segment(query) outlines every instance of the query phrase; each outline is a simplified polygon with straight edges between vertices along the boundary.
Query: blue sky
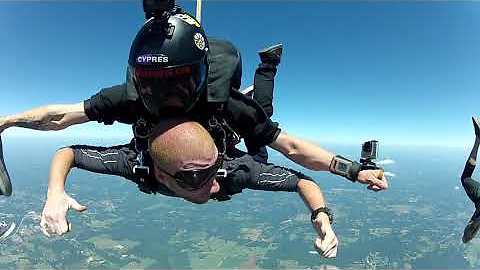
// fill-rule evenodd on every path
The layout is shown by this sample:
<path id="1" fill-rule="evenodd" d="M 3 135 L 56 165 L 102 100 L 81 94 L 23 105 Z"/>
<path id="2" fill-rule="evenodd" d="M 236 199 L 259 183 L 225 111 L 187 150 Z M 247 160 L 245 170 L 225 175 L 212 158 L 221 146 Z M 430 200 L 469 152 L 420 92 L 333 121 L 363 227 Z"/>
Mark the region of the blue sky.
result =
<path id="1" fill-rule="evenodd" d="M 472 115 L 480 115 L 480 34 L 480 2 L 378 2 L 266 1 L 208 1 L 203 3 L 202 23 L 210 36 L 222 37 L 232 41 L 240 49 L 243 59 L 243 87 L 253 82 L 254 69 L 258 62 L 257 50 L 272 43 L 283 42 L 286 47 L 276 81 L 274 118 L 287 132 L 318 142 L 352 143 L 360 144 L 362 140 L 375 138 L 386 144 L 445 145 L 464 146 L 473 143 Z M 47 104 L 79 102 L 89 97 L 100 89 L 124 81 L 130 43 L 144 20 L 140 1 L 103 2 L 97 1 L 5 2 L 0 3 L 0 116 Z M 119 126 L 105 128 L 93 123 L 58 133 L 70 136 L 130 136 L 130 128 Z M 20 129 L 9 129 L 5 136 L 36 135 L 40 132 L 27 132 Z M 196 4 L 191 1 L 180 1 L 180 5 L 191 12 Z"/>

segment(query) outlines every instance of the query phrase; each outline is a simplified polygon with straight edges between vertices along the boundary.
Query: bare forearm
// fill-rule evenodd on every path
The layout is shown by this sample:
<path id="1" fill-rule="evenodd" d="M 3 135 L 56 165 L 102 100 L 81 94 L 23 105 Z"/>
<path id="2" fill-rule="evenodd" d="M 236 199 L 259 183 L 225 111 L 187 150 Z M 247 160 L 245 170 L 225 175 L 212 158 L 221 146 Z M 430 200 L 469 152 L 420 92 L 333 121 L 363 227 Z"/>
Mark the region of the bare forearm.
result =
<path id="1" fill-rule="evenodd" d="M 276 141 L 272 144 L 270 146 L 279 151 L 283 154 L 288 158 L 297 163 L 309 169 L 320 171 L 328 171 L 330 163 L 334 155 L 321 147 L 314 144 L 301 139 L 296 138 L 292 136 L 282 132 L 278 137 Z"/>
<path id="2" fill-rule="evenodd" d="M 50 171 L 48 189 L 48 196 L 54 195 L 60 193 L 64 193 L 65 189 L 65 185 L 67 177 L 70 171 L 73 166 L 74 160 L 74 155 L 72 149 L 68 148 L 64 148 L 56 152 L 51 164 Z"/>
<path id="3" fill-rule="evenodd" d="M 319 186 L 315 182 L 308 180 L 301 179 L 297 184 L 298 188 L 298 192 L 305 204 L 309 208 L 310 212 L 312 212 L 317 209 L 321 208 L 326 207 L 326 202 L 322 193 Z M 328 215 L 324 212 L 320 212 L 314 222 L 314 226 L 317 230 L 321 230 L 322 225 L 331 227 L 330 226 L 331 221 Z"/>
<path id="4" fill-rule="evenodd" d="M 318 185 L 314 182 L 309 180 L 302 179 L 298 182 L 297 186 L 298 188 L 298 192 L 300 196 L 303 200 L 306 206 L 312 211 L 319 208 L 327 206 L 323 195 Z"/>
<path id="5" fill-rule="evenodd" d="M 84 110 L 83 102 L 75 104 L 67 105 L 50 105 L 33 109 L 28 111 L 13 115 L 2 117 L 0 117 L 0 131 L 10 127 L 20 127 L 38 130 L 60 130 L 72 125 L 87 122 L 88 118 L 85 113 Z"/>

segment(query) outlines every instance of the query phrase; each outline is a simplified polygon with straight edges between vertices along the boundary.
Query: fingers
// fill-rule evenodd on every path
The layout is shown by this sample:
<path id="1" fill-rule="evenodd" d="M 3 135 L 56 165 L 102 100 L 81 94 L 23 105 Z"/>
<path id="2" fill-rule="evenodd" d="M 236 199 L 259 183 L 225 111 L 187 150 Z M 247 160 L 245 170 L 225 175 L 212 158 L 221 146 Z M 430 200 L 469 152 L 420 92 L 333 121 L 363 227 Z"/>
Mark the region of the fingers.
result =
<path id="1" fill-rule="evenodd" d="M 43 210 L 40 225 L 43 233 L 48 237 L 56 234 L 60 236 L 70 231 L 72 227 L 67 218 L 67 213 L 69 208 L 72 208 L 80 212 L 87 209 L 85 206 L 81 205 L 75 200 L 64 193 L 59 195 L 48 197 Z"/>
<path id="2" fill-rule="evenodd" d="M 383 190 L 382 188 L 374 185 L 370 185 L 366 187 L 368 188 L 367 189 L 371 190 L 375 192 L 377 192 Z"/>
<path id="3" fill-rule="evenodd" d="M 324 257 L 327 258 L 334 258 L 336 257 L 337 249 L 337 245 L 334 246 L 334 247 L 325 253 Z"/>
<path id="4" fill-rule="evenodd" d="M 336 256 L 338 244 L 338 241 L 335 235 L 332 230 L 332 232 L 327 232 L 324 237 L 320 236 L 316 239 L 315 243 L 315 247 L 318 253 L 325 257 L 326 258 L 333 258 Z"/>
<path id="5" fill-rule="evenodd" d="M 338 248 L 338 241 L 336 245 L 332 250 L 333 251 L 329 254 L 329 258 L 335 258 L 337 254 Z"/>
<path id="6" fill-rule="evenodd" d="M 358 182 L 370 186 L 368 189 L 376 191 L 380 190 L 384 190 L 388 188 L 388 183 L 386 178 L 385 178 L 383 170 L 363 170 L 359 172 L 358 178 Z M 374 189 L 373 186 L 377 186 Z"/>
<path id="7" fill-rule="evenodd" d="M 69 231 L 69 224 L 67 220 L 65 219 L 66 220 L 61 220 L 60 223 L 57 224 L 57 229 L 56 233 L 61 236 Z"/>
<path id="8" fill-rule="evenodd" d="M 42 232 L 45 236 L 49 237 L 51 236 L 49 232 L 47 231 L 47 227 L 44 217 L 42 216 L 41 220 L 40 225 Z"/>
<path id="9" fill-rule="evenodd" d="M 69 199 L 69 203 L 71 207 L 72 208 L 79 212 L 83 212 L 83 211 L 87 210 L 87 207 L 78 203 L 76 200 L 70 197 Z"/>
<path id="10" fill-rule="evenodd" d="M 329 243 L 323 240 L 319 237 L 318 237 L 315 244 L 315 248 L 319 254 L 326 258 L 335 258 L 337 253 L 338 241 L 337 243 L 336 239 L 332 241 Z"/>
<path id="11" fill-rule="evenodd" d="M 387 179 L 384 174 L 384 172 L 385 171 L 381 170 L 381 175 L 380 180 L 381 178 L 382 183 L 384 183 L 385 187 L 386 190 L 388 187 L 388 183 Z"/>
<path id="12" fill-rule="evenodd" d="M 383 189 L 387 189 L 388 187 L 388 185 L 385 178 L 385 182 L 383 179 L 381 180 L 372 176 L 372 177 L 369 178 L 369 181 L 370 185 L 376 186 Z"/>
<path id="13" fill-rule="evenodd" d="M 51 235 L 54 234 L 56 234 L 60 236 L 68 232 L 69 231 L 69 227 L 68 223 L 66 219 L 62 219 L 64 220 L 51 220 L 51 221 L 46 223 L 45 226 L 46 231 Z"/>
<path id="14" fill-rule="evenodd" d="M 378 179 L 387 180 L 385 179 L 384 178 L 384 171 L 382 170 L 381 169 L 377 177 Z"/>
<path id="15" fill-rule="evenodd" d="M 49 223 L 44 220 L 42 220 L 40 224 L 41 230 L 44 235 L 48 237 L 50 237 L 54 235 L 55 234 L 62 235 L 70 231 L 71 225 L 62 224 L 58 224 L 52 223 L 54 224 Z"/>
<path id="16" fill-rule="evenodd" d="M 322 249 L 324 251 L 324 255 L 331 249 L 334 244 L 334 238 L 327 234 L 323 242 Z"/>
<path id="17" fill-rule="evenodd" d="M 41 220 L 40 225 L 42 232 L 45 236 L 50 237 L 56 234 L 60 235 L 60 236 L 66 233 L 71 230 L 71 225 L 67 220 L 65 216 L 51 216 L 47 214 L 43 213 L 42 216 Z"/>
<path id="18" fill-rule="evenodd" d="M 329 249 L 326 251 L 324 256 L 327 258 L 334 258 L 336 255 L 338 245 L 338 241 L 336 237 L 333 237 L 332 241 L 331 242 L 327 248 Z"/>
<path id="19" fill-rule="evenodd" d="M 325 252 L 321 249 L 322 243 L 323 242 L 321 237 L 317 237 L 315 241 L 314 247 L 319 254 L 323 256 L 323 252 Z"/>
<path id="20" fill-rule="evenodd" d="M 371 190 L 376 191 L 384 190 L 388 188 L 388 183 L 386 178 L 385 178 L 383 170 L 370 170 L 368 174 L 366 183 L 370 186 L 366 187 Z"/>

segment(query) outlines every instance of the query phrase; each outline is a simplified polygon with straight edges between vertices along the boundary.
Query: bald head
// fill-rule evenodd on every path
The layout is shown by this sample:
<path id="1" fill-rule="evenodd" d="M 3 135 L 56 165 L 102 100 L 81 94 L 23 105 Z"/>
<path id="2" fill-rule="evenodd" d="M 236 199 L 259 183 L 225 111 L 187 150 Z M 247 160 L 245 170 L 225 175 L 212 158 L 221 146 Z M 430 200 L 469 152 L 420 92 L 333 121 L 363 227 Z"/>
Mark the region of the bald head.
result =
<path id="1" fill-rule="evenodd" d="M 216 159 L 218 154 L 214 141 L 206 129 L 198 123 L 184 118 L 174 118 L 163 121 L 155 127 L 149 141 L 149 146 L 150 154 L 155 165 L 165 169 L 175 171 L 181 168 L 186 169 L 192 166 L 202 167 L 211 165 Z"/>

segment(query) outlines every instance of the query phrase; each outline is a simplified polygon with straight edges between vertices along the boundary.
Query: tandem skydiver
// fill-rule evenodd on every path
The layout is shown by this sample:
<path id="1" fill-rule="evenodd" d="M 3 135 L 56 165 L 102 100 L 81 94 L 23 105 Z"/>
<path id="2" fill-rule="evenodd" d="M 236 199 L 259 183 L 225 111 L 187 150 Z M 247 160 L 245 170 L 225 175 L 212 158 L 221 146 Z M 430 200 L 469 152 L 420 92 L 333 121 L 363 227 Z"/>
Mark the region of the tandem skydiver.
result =
<path id="1" fill-rule="evenodd" d="M 368 189 L 375 191 L 386 190 L 388 183 L 381 170 L 367 170 L 358 163 L 331 153 L 319 147 L 281 131 L 277 123 L 273 123 L 256 101 L 243 95 L 233 87 L 231 78 L 239 59 L 236 49 L 229 43 L 223 43 L 224 47 L 215 47 L 215 41 L 207 39 L 199 23 L 188 13 L 171 11 L 166 17 L 161 16 L 149 19 L 140 30 L 131 46 L 127 83 L 104 89 L 84 102 L 68 105 L 51 105 L 35 109 L 16 115 L 0 118 L 0 131 L 6 128 L 15 126 L 43 130 L 59 130 L 74 125 L 94 121 L 109 125 L 116 121 L 133 125 L 134 135 L 133 147 L 138 154 L 134 173 L 141 179 L 149 171 L 145 159 L 148 148 L 146 143 L 153 127 L 169 116 L 185 115 L 198 122 L 208 129 L 213 126 L 220 127 L 221 132 L 211 132 L 212 137 L 218 142 L 218 134 L 226 133 L 226 148 L 237 143 L 239 135 L 243 138 L 250 153 L 254 154 L 260 147 L 268 145 L 300 165 L 313 170 L 328 171 L 346 178 L 351 181 L 367 185 Z M 227 65 L 230 76 L 227 80 L 218 80 L 219 65 Z M 317 214 L 326 210 L 319 208 L 311 208 L 312 214 Z M 249 163 L 240 164 L 241 168 L 253 169 Z M 220 49 L 237 53 L 219 54 Z M 254 161 L 253 166 L 259 166 L 258 161 Z M 213 91 L 216 86 L 218 91 Z"/>
<path id="2" fill-rule="evenodd" d="M 170 12 L 168 17 L 151 18 L 143 25 L 132 44 L 130 53 L 127 83 L 103 89 L 89 99 L 79 103 L 62 105 L 49 105 L 18 114 L 0 118 L 0 132 L 10 127 L 21 127 L 39 130 L 61 130 L 73 125 L 94 121 L 110 125 L 116 121 L 132 125 L 135 137 L 135 146 L 141 151 L 145 145 L 136 144 L 147 138 L 149 129 L 167 115 L 189 115 L 208 128 L 209 122 L 219 122 L 226 131 L 229 138 L 227 147 L 235 143 L 238 135 L 244 139 L 249 153 L 253 154 L 258 153 L 259 148 L 268 145 L 304 167 L 316 170 L 330 170 L 353 181 L 357 179 L 361 167 L 353 161 L 332 154 L 317 146 L 304 148 L 304 141 L 281 131 L 277 123 L 272 122 L 258 103 L 242 94 L 238 90 L 240 80 L 233 77 L 238 65 L 239 53 L 231 43 L 211 39 L 209 43 L 200 25 L 191 15 L 177 10 L 177 13 Z M 369 184 L 370 189 L 377 191 L 386 189 L 386 178 L 375 179 L 381 174 L 381 170 L 366 170 L 358 180 L 362 183 L 375 180 L 382 180 L 381 185 Z M 332 161 L 340 166 L 330 168 Z M 166 29 L 165 24 L 173 26 Z"/>
<path id="3" fill-rule="evenodd" d="M 476 165 L 477 155 L 480 142 L 480 118 L 476 118 L 472 117 L 473 124 L 476 136 L 474 145 L 468 158 L 461 176 L 461 181 L 467 195 L 474 204 L 476 209 L 470 220 L 464 230 L 462 241 L 466 243 L 473 239 L 477 233 L 480 227 L 480 183 L 471 178 L 475 169 Z"/>
<path id="4" fill-rule="evenodd" d="M 216 142 L 202 125 L 185 118 L 177 117 L 161 121 L 155 128 L 149 140 L 147 156 L 149 172 L 143 179 L 135 175 L 137 153 L 132 145 L 126 145 L 110 147 L 100 147 L 81 145 L 76 145 L 64 148 L 57 152 L 52 161 L 46 202 L 42 212 L 41 227 L 44 234 L 48 236 L 55 234 L 61 235 L 70 231 L 71 225 L 66 218 L 68 210 L 72 208 L 80 212 L 87 209 L 65 192 L 65 184 L 70 170 L 75 167 L 98 173 L 121 176 L 136 183 L 141 191 L 148 193 L 159 193 L 163 195 L 182 198 L 193 203 L 202 204 L 212 199 L 223 201 L 229 200 L 232 195 L 239 193 L 244 189 L 271 191 L 298 192 L 308 208 L 317 210 L 312 213 L 311 221 L 318 235 L 315 242 L 315 247 L 320 254 L 328 258 L 336 256 L 338 241 L 331 227 L 333 219 L 318 185 L 309 177 L 299 172 L 282 167 L 255 161 L 253 156 L 239 150 L 235 153 L 227 152 L 224 142 Z"/>

